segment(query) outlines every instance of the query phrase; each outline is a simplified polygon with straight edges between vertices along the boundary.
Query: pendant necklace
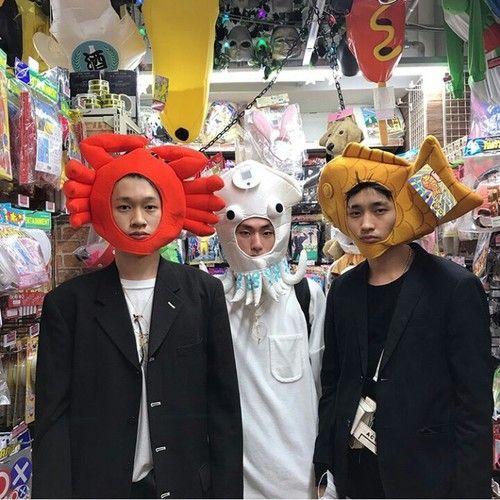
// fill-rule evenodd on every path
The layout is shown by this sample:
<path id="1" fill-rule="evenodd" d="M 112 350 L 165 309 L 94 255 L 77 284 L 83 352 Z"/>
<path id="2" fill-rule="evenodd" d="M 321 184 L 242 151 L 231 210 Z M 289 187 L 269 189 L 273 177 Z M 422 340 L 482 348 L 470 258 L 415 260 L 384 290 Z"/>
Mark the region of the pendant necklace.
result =
<path id="1" fill-rule="evenodd" d="M 132 308 L 133 324 L 135 332 L 139 340 L 140 356 L 139 360 L 141 365 L 142 365 L 145 359 L 148 347 L 149 337 L 149 326 L 147 321 L 144 317 L 144 312 L 152 298 L 154 293 L 154 286 L 140 314 L 136 314 L 136 308 L 127 291 L 123 286 L 122 288 L 127 300 Z M 143 329 L 143 322 L 146 328 Z"/>

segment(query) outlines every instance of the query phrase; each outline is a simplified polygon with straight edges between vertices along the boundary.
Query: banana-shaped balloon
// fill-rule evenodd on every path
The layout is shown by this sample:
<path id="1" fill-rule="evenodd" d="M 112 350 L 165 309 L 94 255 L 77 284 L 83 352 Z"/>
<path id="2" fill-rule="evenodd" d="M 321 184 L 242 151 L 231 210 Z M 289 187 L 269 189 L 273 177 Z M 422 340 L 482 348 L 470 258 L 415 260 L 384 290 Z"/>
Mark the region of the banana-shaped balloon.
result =
<path id="1" fill-rule="evenodd" d="M 153 76 L 168 78 L 168 92 L 164 109 L 161 114 L 161 122 L 171 137 L 180 142 L 192 142 L 198 137 L 206 116 L 210 76 L 213 64 L 213 52 L 215 37 L 215 26 L 219 10 L 219 0 L 145 0 L 142 8 L 146 29 L 151 46 L 153 61 Z"/>
<path id="2" fill-rule="evenodd" d="M 43 14 L 41 8 L 30 0 L 16 0 L 21 17 L 22 23 L 23 51 L 22 57 L 23 61 L 27 62 L 29 57 L 31 57 L 39 62 L 40 66 L 40 72 L 48 68 L 44 61 L 39 55 L 33 45 L 32 38 L 36 32 L 42 32 L 45 34 L 49 34 L 49 18 Z"/>

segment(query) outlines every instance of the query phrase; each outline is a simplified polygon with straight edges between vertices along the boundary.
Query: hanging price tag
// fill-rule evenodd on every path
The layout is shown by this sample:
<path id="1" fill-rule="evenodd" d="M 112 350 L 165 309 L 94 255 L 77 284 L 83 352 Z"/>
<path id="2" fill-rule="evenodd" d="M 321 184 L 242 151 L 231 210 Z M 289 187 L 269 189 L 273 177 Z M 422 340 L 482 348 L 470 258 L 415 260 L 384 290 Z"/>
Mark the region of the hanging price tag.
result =
<path id="1" fill-rule="evenodd" d="M 17 199 L 17 206 L 24 208 L 28 208 L 30 207 L 29 198 L 28 196 L 24 195 L 18 194 Z"/>

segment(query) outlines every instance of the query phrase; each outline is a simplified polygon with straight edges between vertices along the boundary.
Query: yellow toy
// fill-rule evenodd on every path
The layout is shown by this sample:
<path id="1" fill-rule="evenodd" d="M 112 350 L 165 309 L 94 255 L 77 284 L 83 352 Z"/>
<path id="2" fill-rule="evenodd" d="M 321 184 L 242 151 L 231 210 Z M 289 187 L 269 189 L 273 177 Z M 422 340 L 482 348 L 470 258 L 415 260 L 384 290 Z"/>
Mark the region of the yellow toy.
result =
<path id="1" fill-rule="evenodd" d="M 213 64 L 213 55 L 215 36 L 215 26 L 219 10 L 219 0 L 145 0 L 142 8 L 147 33 L 151 45 L 153 60 L 153 73 L 155 77 L 155 85 L 159 85 L 160 77 L 168 79 L 168 90 L 165 107 L 160 116 L 162 123 L 171 137 L 180 142 L 188 143 L 194 141 L 200 133 L 206 115 L 210 76 Z"/>
<path id="2" fill-rule="evenodd" d="M 23 51 L 22 58 L 27 64 L 29 56 L 31 57 L 39 62 L 40 66 L 40 71 L 46 70 L 47 66 L 38 53 L 33 44 L 33 35 L 38 32 L 49 34 L 49 18 L 45 15 L 43 13 L 40 7 L 30 0 L 16 0 L 21 17 L 22 23 Z"/>
<path id="3" fill-rule="evenodd" d="M 461 216 L 481 204 L 483 200 L 479 195 L 457 180 L 436 138 L 429 135 L 422 145 L 415 163 L 411 164 L 404 160 L 390 153 L 352 143 L 347 146 L 342 155 L 329 162 L 321 173 L 318 189 L 319 202 L 326 217 L 343 233 L 350 236 L 363 255 L 368 258 L 374 258 L 385 252 L 389 247 L 412 241 L 432 232 L 437 226 Z M 391 191 L 396 210 L 396 223 L 391 233 L 385 241 L 374 243 L 365 243 L 350 232 L 347 222 L 346 194 L 357 184 L 368 181 L 378 183 Z"/>

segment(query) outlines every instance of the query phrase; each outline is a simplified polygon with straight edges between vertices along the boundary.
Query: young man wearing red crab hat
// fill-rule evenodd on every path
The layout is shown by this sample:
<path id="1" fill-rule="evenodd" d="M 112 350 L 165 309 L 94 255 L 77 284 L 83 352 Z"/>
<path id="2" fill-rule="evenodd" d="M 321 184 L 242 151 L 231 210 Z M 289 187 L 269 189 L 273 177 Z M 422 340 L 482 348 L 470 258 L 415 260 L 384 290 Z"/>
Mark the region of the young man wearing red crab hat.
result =
<path id="1" fill-rule="evenodd" d="M 211 234 L 217 218 L 213 212 L 222 208 L 225 203 L 213 193 L 224 185 L 218 176 L 189 180 L 202 170 L 207 160 L 201 153 L 182 147 L 166 146 L 147 149 L 144 137 L 104 134 L 87 139 L 81 143 L 81 152 L 93 169 L 71 160 L 65 168 L 69 179 L 64 188 L 73 227 L 88 223 L 115 248 L 115 262 L 105 269 L 65 282 L 46 296 L 42 315 L 36 389 L 37 422 L 33 452 L 33 496 L 49 498 L 202 498 L 237 498 L 242 496 L 242 438 L 240 404 L 231 336 L 222 284 L 205 273 L 160 259 L 159 248 L 176 238 L 183 228 L 200 235 Z"/>

